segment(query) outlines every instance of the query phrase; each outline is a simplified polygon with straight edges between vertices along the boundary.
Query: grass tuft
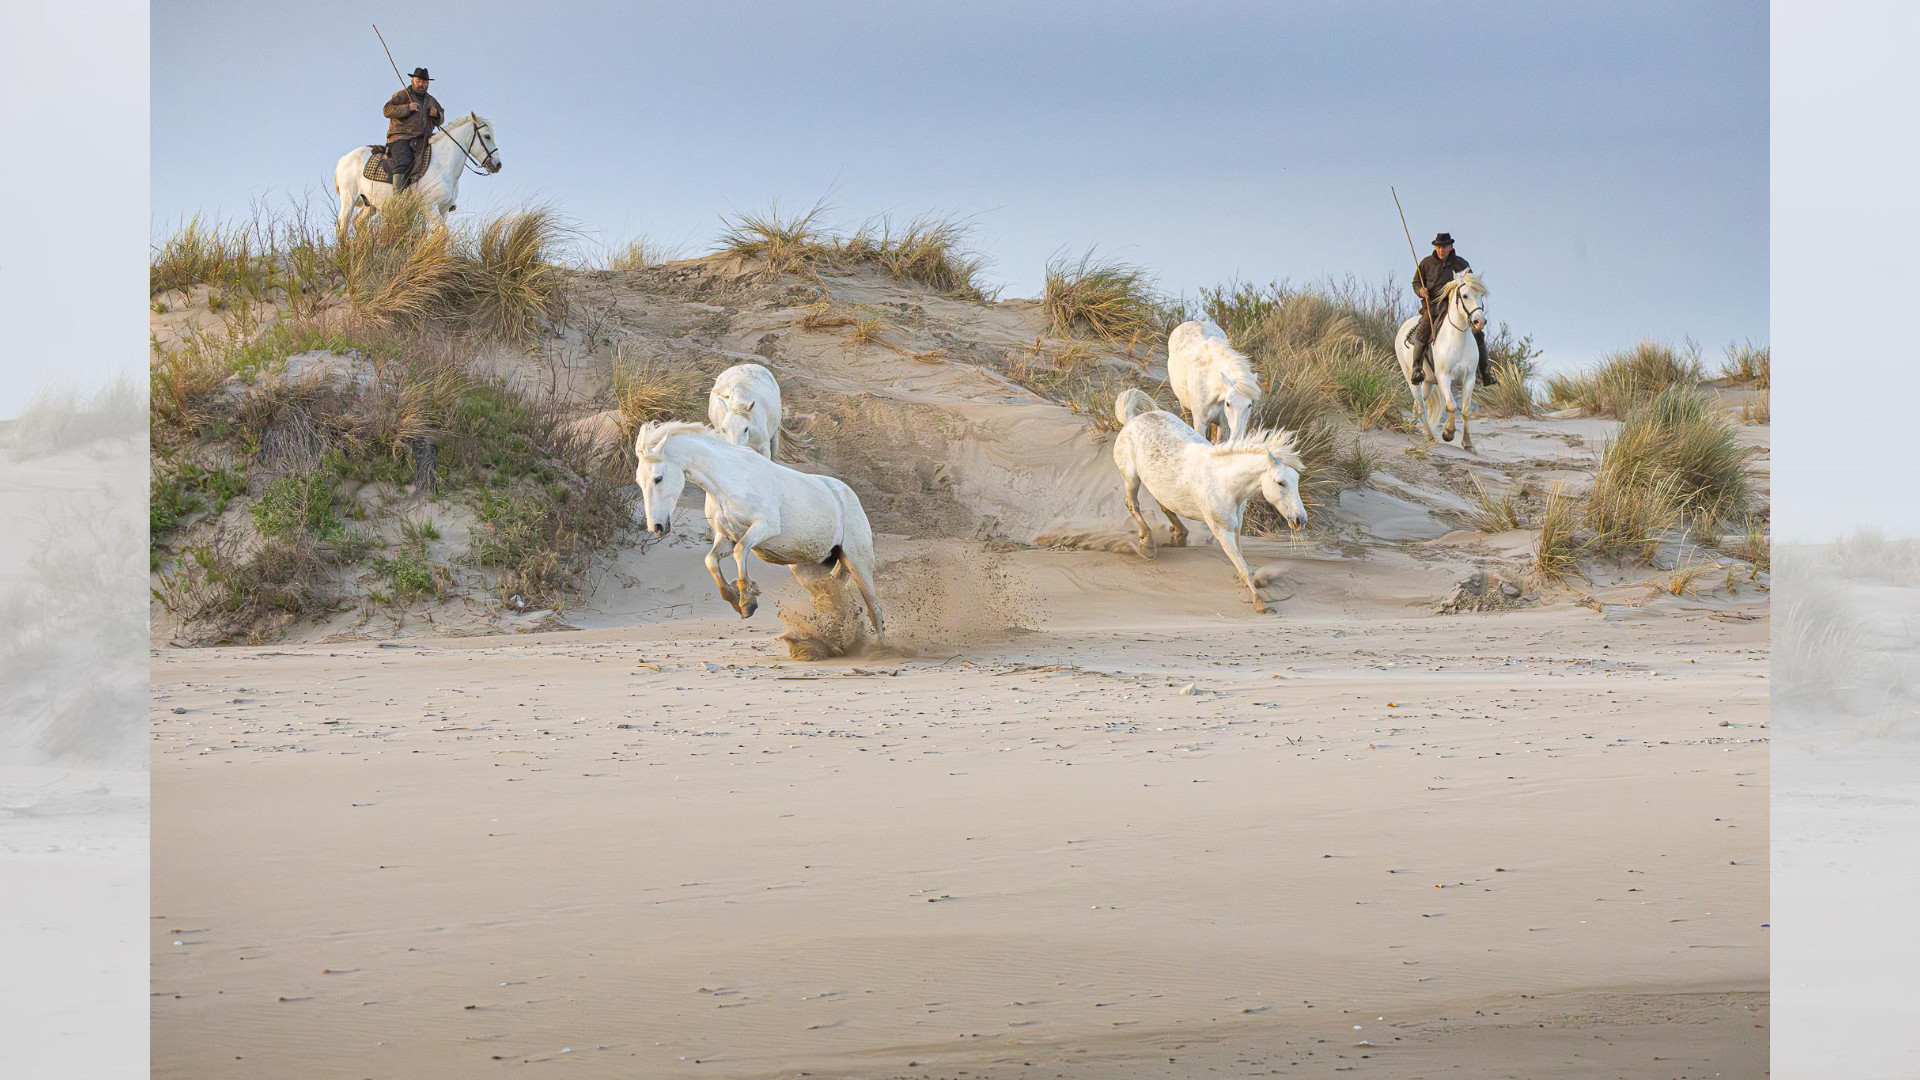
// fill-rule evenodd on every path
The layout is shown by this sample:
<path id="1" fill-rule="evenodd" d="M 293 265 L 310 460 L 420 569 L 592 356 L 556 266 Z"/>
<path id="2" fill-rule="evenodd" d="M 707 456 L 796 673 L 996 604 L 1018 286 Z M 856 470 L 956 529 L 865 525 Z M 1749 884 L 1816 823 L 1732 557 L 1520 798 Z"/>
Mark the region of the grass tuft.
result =
<path id="1" fill-rule="evenodd" d="M 1075 261 L 1059 255 L 1047 263 L 1041 309 L 1052 333 L 1066 337 L 1084 333 L 1102 340 L 1135 346 L 1165 335 L 1161 301 L 1152 278 L 1144 269 L 1118 260 L 1100 259 L 1091 246 Z"/>
<path id="2" fill-rule="evenodd" d="M 1720 377 L 1762 390 L 1770 388 L 1770 345 L 1756 345 L 1749 340 L 1728 344 L 1720 371 Z"/>
<path id="3" fill-rule="evenodd" d="M 1582 373 L 1549 375 L 1546 382 L 1547 401 L 1557 408 L 1576 408 L 1590 414 L 1623 417 L 1664 390 L 1674 385 L 1695 386 L 1705 378 L 1699 346 L 1689 341 L 1678 347 L 1647 339 L 1632 348 L 1607 355 L 1594 369 Z"/>

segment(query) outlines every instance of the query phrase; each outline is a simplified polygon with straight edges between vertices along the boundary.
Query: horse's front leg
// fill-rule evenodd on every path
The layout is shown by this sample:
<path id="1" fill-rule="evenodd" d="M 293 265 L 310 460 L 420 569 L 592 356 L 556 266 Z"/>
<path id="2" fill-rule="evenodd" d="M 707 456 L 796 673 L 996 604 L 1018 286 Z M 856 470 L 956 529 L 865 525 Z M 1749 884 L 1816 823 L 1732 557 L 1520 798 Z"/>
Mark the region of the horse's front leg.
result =
<path id="1" fill-rule="evenodd" d="M 1141 512 L 1138 501 L 1138 492 L 1140 485 L 1140 479 L 1136 473 L 1128 472 L 1122 475 L 1125 488 L 1125 504 L 1138 528 L 1138 533 L 1141 544 L 1141 553 L 1150 559 L 1154 556 L 1154 546 L 1150 529 Z"/>
<path id="2" fill-rule="evenodd" d="M 738 609 L 737 593 L 720 570 L 720 561 L 732 552 L 733 545 L 718 528 L 715 527 L 713 544 L 706 556 L 704 561 L 721 595 L 730 605 Z"/>
<path id="3" fill-rule="evenodd" d="M 1207 520 L 1208 526 L 1236 568 L 1242 582 L 1249 590 L 1256 612 L 1268 613 L 1272 610 L 1261 598 L 1250 571 L 1240 551 L 1240 522 L 1237 515 L 1231 521 L 1209 516 Z"/>
<path id="4" fill-rule="evenodd" d="M 738 598 L 736 607 L 743 619 L 751 617 L 757 609 L 756 591 L 747 576 L 746 561 L 751 550 L 770 536 L 774 530 L 765 520 L 753 522 L 744 534 L 736 541 L 734 552 L 736 567 L 735 589 Z"/>
<path id="5" fill-rule="evenodd" d="M 1469 429 L 1469 418 L 1471 409 L 1473 384 L 1470 382 L 1460 398 L 1460 406 L 1459 411 L 1461 431 L 1461 447 L 1469 453 L 1475 452 Z"/>

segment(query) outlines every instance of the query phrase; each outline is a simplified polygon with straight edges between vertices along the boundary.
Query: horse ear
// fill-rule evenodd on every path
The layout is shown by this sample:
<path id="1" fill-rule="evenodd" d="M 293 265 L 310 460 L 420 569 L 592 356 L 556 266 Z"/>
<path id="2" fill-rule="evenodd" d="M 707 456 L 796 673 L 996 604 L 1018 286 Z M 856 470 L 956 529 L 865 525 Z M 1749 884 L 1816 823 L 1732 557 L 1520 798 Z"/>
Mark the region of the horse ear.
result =
<path id="1" fill-rule="evenodd" d="M 741 411 L 744 415 L 750 415 L 756 402 L 749 400 L 742 406 Z"/>

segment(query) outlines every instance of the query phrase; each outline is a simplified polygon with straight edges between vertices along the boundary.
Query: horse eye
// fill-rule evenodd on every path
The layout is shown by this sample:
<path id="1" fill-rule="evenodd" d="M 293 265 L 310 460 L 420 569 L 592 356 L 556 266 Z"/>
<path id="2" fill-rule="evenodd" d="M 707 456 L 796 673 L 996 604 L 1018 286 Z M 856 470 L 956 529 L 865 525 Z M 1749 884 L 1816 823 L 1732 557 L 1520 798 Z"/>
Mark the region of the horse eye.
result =
<path id="1" fill-rule="evenodd" d="M 656 476 L 653 481 L 656 485 L 661 483 L 664 477 Z"/>

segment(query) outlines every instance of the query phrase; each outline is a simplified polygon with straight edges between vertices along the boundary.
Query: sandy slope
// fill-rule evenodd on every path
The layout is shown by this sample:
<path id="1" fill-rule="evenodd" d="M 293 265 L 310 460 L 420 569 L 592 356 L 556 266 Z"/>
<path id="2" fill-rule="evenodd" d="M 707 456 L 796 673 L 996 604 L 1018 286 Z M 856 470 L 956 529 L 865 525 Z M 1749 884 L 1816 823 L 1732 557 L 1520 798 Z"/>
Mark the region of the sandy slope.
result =
<path id="1" fill-rule="evenodd" d="M 698 492 L 688 492 L 672 536 L 619 550 L 562 618 L 577 633 L 497 634 L 556 619 L 503 612 L 477 574 L 444 606 L 345 614 L 269 648 L 155 652 L 154 1060 L 157 1076 L 465 1076 L 559 1063 L 593 1076 L 1141 1076 L 1349 1070 L 1385 1076 L 1757 1075 L 1766 1048 L 1766 594 L 1761 584 L 1703 581 L 1701 597 L 1653 596 L 1650 571 L 1607 575 L 1577 591 L 1519 588 L 1532 535 L 1466 529 L 1472 486 L 1587 484 L 1610 421 L 1481 421 L 1478 454 L 1369 431 L 1375 476 L 1322 509 L 1313 535 L 1247 543 L 1275 616 L 1258 617 L 1209 537 L 1146 561 L 1134 552 L 1106 437 L 1006 377 L 1041 333 L 1031 303 L 960 304 L 862 272 L 822 279 L 836 301 L 889 312 L 892 349 L 801 328 L 808 290 L 760 285 L 715 262 L 578 281 L 576 305 L 593 316 L 549 370 L 501 369 L 589 403 L 615 345 L 706 362 L 763 361 L 782 379 L 800 466 L 846 477 L 878 532 L 879 581 L 894 648 L 841 662 L 795 663 L 774 635 L 807 610 L 783 570 L 757 566 L 763 613 L 743 624 L 713 594 Z M 1499 614 L 1434 615 L 1457 584 L 1478 574 Z M 429 505 L 444 525 L 436 559 L 458 555 L 460 516 Z"/>

